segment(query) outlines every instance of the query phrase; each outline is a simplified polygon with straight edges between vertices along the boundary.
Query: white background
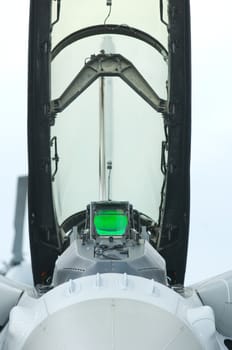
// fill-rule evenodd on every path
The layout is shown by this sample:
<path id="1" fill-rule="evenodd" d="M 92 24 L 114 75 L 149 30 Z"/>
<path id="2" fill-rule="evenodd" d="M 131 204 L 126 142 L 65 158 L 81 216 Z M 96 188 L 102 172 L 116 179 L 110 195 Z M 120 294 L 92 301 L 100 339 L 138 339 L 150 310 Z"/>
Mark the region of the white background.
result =
<path id="1" fill-rule="evenodd" d="M 231 21 L 232 5 L 231 0 L 212 1 L 208 0 L 191 0 L 192 32 L 192 80 L 193 85 L 192 132 L 191 191 L 191 223 L 186 285 L 228 270 L 232 268 L 232 258 L 231 254 L 232 232 L 231 226 L 232 194 L 231 176 L 232 170 L 232 120 L 231 104 L 232 56 L 232 36 Z M 29 11 L 28 0 L 13 0 L 8 2 L 0 0 L 1 7 L 0 16 L 0 98 L 1 106 L 0 119 L 1 123 L 0 134 L 0 158 L 1 162 L 0 181 L 0 215 L 1 219 L 0 242 L 0 260 L 9 260 L 11 253 L 16 186 L 17 176 L 27 174 L 27 57 L 28 23 Z"/>

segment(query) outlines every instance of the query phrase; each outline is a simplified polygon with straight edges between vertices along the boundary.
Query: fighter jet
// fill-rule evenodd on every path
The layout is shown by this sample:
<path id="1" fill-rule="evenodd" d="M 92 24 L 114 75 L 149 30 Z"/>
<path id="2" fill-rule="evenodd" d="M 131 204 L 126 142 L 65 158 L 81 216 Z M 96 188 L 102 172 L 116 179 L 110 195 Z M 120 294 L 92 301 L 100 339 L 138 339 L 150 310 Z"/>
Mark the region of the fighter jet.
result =
<path id="1" fill-rule="evenodd" d="M 191 132 L 191 80 L 190 9 L 189 0 L 147 0 L 143 1 L 97 0 L 91 2 L 78 0 L 31 0 L 30 9 L 28 95 L 28 141 L 29 169 L 28 186 L 29 230 L 33 279 L 33 286 L 14 280 L 15 273 L 9 274 L 17 264 L 19 278 L 22 265 L 22 255 L 18 253 L 20 244 L 16 244 L 15 258 L 7 267 L 0 280 L 0 350 L 74 349 L 85 350 L 141 350 L 213 350 L 232 349 L 232 271 L 189 287 L 184 285 L 189 228 L 190 158 Z"/>

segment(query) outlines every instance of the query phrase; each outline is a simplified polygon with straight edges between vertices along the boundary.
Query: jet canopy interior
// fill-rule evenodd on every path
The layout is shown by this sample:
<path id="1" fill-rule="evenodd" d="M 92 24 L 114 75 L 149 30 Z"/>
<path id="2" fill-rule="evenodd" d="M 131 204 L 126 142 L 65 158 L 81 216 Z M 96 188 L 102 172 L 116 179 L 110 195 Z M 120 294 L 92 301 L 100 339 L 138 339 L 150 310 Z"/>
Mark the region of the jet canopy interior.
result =
<path id="1" fill-rule="evenodd" d="M 131 0 L 95 0 L 94 4 L 81 0 L 31 0 L 29 58 L 28 136 L 29 152 L 29 217 L 33 272 L 35 283 L 50 283 L 56 258 L 69 245 L 69 234 L 75 224 L 83 229 L 88 211 L 86 207 L 91 203 L 131 203 L 134 209 L 129 220 L 124 208 L 97 208 L 93 221 L 97 235 L 107 235 L 110 226 L 115 235 L 123 235 L 134 215 L 148 229 L 152 245 L 166 258 L 168 274 L 174 283 L 183 283 L 185 270 L 188 235 L 189 205 L 190 103 L 190 51 L 189 4 L 187 0 L 150 0 L 135 2 Z"/>

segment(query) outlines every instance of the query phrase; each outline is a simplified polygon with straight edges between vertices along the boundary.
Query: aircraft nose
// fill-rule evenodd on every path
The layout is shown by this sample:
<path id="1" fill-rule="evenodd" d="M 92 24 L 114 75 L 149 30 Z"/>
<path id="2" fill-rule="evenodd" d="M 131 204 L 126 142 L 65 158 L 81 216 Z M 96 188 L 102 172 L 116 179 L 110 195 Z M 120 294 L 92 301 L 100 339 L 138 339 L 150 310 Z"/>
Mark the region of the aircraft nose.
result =
<path id="1" fill-rule="evenodd" d="M 16 307 L 12 309 L 6 336 L 6 350 L 49 350 L 53 349 L 62 350 L 70 349 L 87 350 L 178 350 L 182 349 L 195 350 L 216 350 L 217 348 L 208 345 L 210 340 L 203 335 L 203 341 L 192 325 L 203 316 L 201 306 L 197 312 L 191 312 L 188 316 L 189 305 L 182 296 L 166 286 L 155 281 L 140 277 L 123 274 L 108 273 L 88 276 L 69 281 L 58 286 L 37 299 L 24 296 Z"/>
<path id="2" fill-rule="evenodd" d="M 22 350 L 57 349 L 76 348 L 82 350 L 129 350 L 127 349 L 139 350 L 143 349 L 150 350 L 178 350 L 182 349 L 195 350 L 200 350 L 202 349 L 191 330 L 175 316 L 162 309 L 144 302 L 134 300 L 118 299 L 109 298 L 107 299 L 86 301 L 82 303 L 71 306 L 49 316 L 32 332 Z"/>

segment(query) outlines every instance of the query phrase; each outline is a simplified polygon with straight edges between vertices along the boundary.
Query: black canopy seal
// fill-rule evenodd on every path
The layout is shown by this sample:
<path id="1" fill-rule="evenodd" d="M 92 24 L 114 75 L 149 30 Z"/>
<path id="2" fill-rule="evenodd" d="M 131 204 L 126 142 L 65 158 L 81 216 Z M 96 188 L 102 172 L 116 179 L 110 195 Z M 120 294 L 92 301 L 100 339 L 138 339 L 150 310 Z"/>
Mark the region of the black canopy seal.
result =
<path id="1" fill-rule="evenodd" d="M 52 60 L 64 49 L 68 46 L 82 39 L 93 36 L 105 34 L 114 35 L 121 35 L 126 36 L 140 40 L 146 43 L 152 47 L 160 53 L 165 61 L 169 60 L 168 59 L 168 52 L 164 46 L 154 37 L 136 28 L 127 25 L 109 24 L 104 25 L 99 25 L 87 27 L 74 32 L 69 35 L 59 42 L 54 48 L 51 53 Z"/>
<path id="2" fill-rule="evenodd" d="M 168 129 L 168 157 L 165 182 L 163 188 L 163 203 L 160 220 L 160 234 L 157 248 L 166 260 L 168 275 L 172 280 L 173 284 L 178 283 L 183 284 L 185 274 L 187 255 L 189 227 L 190 177 L 190 156 L 191 134 L 191 49 L 190 26 L 190 7 L 189 0 L 169 0 L 169 56 L 168 63 L 169 67 L 168 88 L 168 97 L 169 115 L 166 120 Z"/>

